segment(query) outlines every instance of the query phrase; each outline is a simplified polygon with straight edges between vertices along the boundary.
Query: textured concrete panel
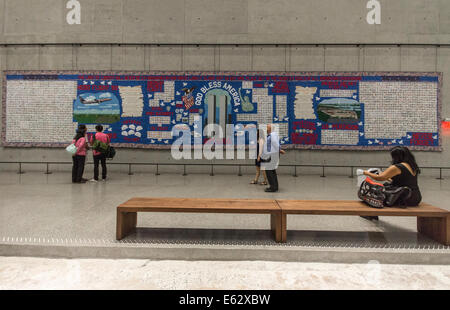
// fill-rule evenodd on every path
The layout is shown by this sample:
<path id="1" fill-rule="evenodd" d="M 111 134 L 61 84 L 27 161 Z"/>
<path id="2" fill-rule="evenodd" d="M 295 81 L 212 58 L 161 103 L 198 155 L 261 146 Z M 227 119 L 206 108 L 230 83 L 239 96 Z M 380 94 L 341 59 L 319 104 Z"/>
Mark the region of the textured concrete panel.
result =
<path id="1" fill-rule="evenodd" d="M 201 45 L 203 46 L 183 46 L 183 69 L 187 71 L 214 71 L 215 65 L 215 46 L 207 46 Z"/>
<path id="2" fill-rule="evenodd" d="M 401 46 L 401 71 L 425 71 L 432 72 L 436 71 L 436 54 L 437 52 L 436 47 L 421 47 Z"/>
<path id="3" fill-rule="evenodd" d="M 2 13 L 0 15 L 0 42 L 4 40 L 3 35 L 4 37 L 4 31 L 5 17 L 4 10 L 2 9 Z M 0 8 L 6 8 L 5 7 L 5 1 L 7 0 L 0 0 Z"/>
<path id="4" fill-rule="evenodd" d="M 450 18 L 447 17 L 450 15 L 450 5 L 449 1 L 445 0 L 440 0 L 439 5 L 439 13 L 440 11 L 439 18 L 439 28 L 441 33 L 444 34 L 450 34 Z"/>
<path id="5" fill-rule="evenodd" d="M 447 43 L 450 39 L 450 3 L 446 0 L 381 0 L 382 14 L 382 25 L 369 25 L 366 21 L 367 10 L 365 0 L 346 0 L 337 4 L 335 0 L 280 0 L 275 2 L 268 0 L 173 0 L 169 1 L 155 0 L 79 0 L 81 4 L 81 25 L 68 25 L 65 20 L 68 10 L 65 6 L 66 1 L 58 0 L 0 0 L 0 7 L 4 9 L 4 36 L 0 35 L 0 43 L 138 43 L 153 44 L 176 43 L 194 44 L 198 43 L 211 44 L 288 44 L 393 43 Z"/>
<path id="6" fill-rule="evenodd" d="M 0 89 L 2 89 L 3 83 L 3 70 L 7 69 L 6 68 L 6 48 L 2 46 L 0 46 L 0 74 L 1 72 L 0 79 Z M 2 132 L 2 121 L 3 105 L 3 103 L 4 105 L 3 98 L 0 101 L 0 136 Z M 1 151 L 2 147 L 0 145 L 0 161 L 1 159 Z"/>
<path id="7" fill-rule="evenodd" d="M 252 49 L 251 46 L 220 46 L 219 51 L 220 56 L 219 57 L 219 71 L 251 71 L 251 60 L 252 56 L 251 53 Z"/>
<path id="8" fill-rule="evenodd" d="M 313 30 L 309 18 L 306 18 L 308 10 L 310 13 L 314 6 L 310 2 L 304 1 L 301 2 L 293 0 L 283 0 L 275 2 L 268 0 L 249 0 L 248 5 L 249 33 L 252 35 L 263 34 L 270 35 L 280 33 L 297 33 L 302 32 L 306 34 L 311 33 Z"/>
<path id="9" fill-rule="evenodd" d="M 7 49 L 7 59 L 6 70 L 39 70 L 39 60 L 40 46 L 8 46 Z"/>
<path id="10" fill-rule="evenodd" d="M 292 71 L 323 71 L 325 63 L 324 62 L 324 46 L 293 46 L 289 48 L 290 61 L 289 70 Z"/>
<path id="11" fill-rule="evenodd" d="M 176 46 L 173 45 L 169 46 L 153 46 L 148 48 L 147 58 L 150 58 L 145 62 L 150 64 L 150 70 L 172 71 L 179 71 L 183 70 L 182 66 L 183 62 L 183 53 L 182 46 Z"/>
<path id="12" fill-rule="evenodd" d="M 246 34 L 248 31 L 248 7 L 246 1 L 238 0 L 192 0 L 187 2 L 185 15 L 186 29 L 186 35 L 197 34 Z"/>
<path id="13" fill-rule="evenodd" d="M 400 71 L 400 65 L 401 61 L 400 56 L 400 47 L 385 46 L 387 47 L 370 46 L 366 46 L 363 48 L 362 69 L 364 71 Z"/>
<path id="14" fill-rule="evenodd" d="M 2 71 L 6 69 L 6 52 L 7 48 L 2 46 L 0 46 L 0 71 Z M 0 80 L 2 80 L 1 77 Z"/>
<path id="15" fill-rule="evenodd" d="M 284 42 L 287 37 L 291 43 L 320 43 L 327 42 L 331 43 L 342 42 L 352 42 L 362 40 L 370 33 L 374 33 L 374 29 L 369 27 L 365 20 L 365 3 L 358 0 L 354 0 L 346 1 L 337 5 L 326 0 L 308 1 L 284 0 L 275 2 L 267 0 L 249 0 L 249 36 L 253 38 L 258 34 L 258 40 L 266 42 L 275 42 L 277 43 Z M 264 41 L 264 37 L 268 39 Z"/>
<path id="16" fill-rule="evenodd" d="M 76 69 L 83 70 L 111 70 L 111 60 L 112 46 L 101 46 L 85 45 L 81 45 L 83 46 L 74 47 L 74 51 L 76 54 Z"/>
<path id="17" fill-rule="evenodd" d="M 253 46 L 252 66 L 252 70 L 257 71 L 286 71 L 286 52 L 287 48 L 284 46 Z"/>
<path id="18" fill-rule="evenodd" d="M 123 29 L 123 23 L 122 0 L 95 0 L 93 1 L 89 1 L 89 3 L 83 3 L 81 7 L 90 7 L 91 13 L 91 23 L 92 31 L 96 33 L 121 33 Z"/>
<path id="19" fill-rule="evenodd" d="M 325 47 L 325 71 L 358 71 L 359 66 L 359 62 L 360 48 L 356 47 L 339 46 L 337 47 Z"/>
<path id="20" fill-rule="evenodd" d="M 442 118 L 450 118 L 450 47 L 439 47 L 438 52 L 437 71 L 443 73 L 443 78 L 442 99 Z"/>
<path id="21" fill-rule="evenodd" d="M 42 46 L 40 49 L 40 70 L 69 70 L 73 69 L 73 50 L 72 46 Z"/>
<path id="22" fill-rule="evenodd" d="M 37 1 L 21 0 L 6 0 L 4 8 L 5 10 L 5 24 L 4 29 L 5 35 L 46 35 L 60 32 L 63 20 L 64 6 L 65 8 L 64 2 L 59 0 L 41 0 Z"/>
<path id="23" fill-rule="evenodd" d="M 69 10 L 64 7 L 64 13 L 62 31 L 56 38 L 58 42 L 79 43 L 119 43 L 122 41 L 123 25 L 122 0 L 79 0 L 81 5 L 81 24 L 68 25 L 66 21 L 66 16 Z"/>
<path id="24" fill-rule="evenodd" d="M 185 8 L 185 0 L 162 1 L 158 0 L 123 0 L 123 16 L 124 20 L 123 35 L 124 42 L 145 42 L 150 43 L 154 42 L 161 43 L 182 43 L 185 31 Z"/>
<path id="25" fill-rule="evenodd" d="M 427 37 L 422 35 L 435 35 L 439 33 L 439 8 L 438 4 L 439 0 L 399 0 L 397 1 L 382 1 L 382 20 L 381 25 L 377 25 L 377 41 L 396 43 L 398 41 L 405 42 L 405 38 L 409 39 L 411 35 L 419 35 L 421 39 Z"/>
<path id="26" fill-rule="evenodd" d="M 366 42 L 371 39 L 376 35 L 376 27 L 367 23 L 366 18 L 367 12 L 366 5 L 367 1 L 355 0 L 349 0 L 337 2 L 335 1 L 320 0 L 318 1 L 309 1 L 312 6 L 311 11 L 305 12 L 308 16 L 312 27 L 313 43 L 316 37 L 319 42 L 335 43 L 343 42 L 347 43 L 358 42 Z"/>
<path id="27" fill-rule="evenodd" d="M 137 46 L 114 46 L 112 49 L 112 70 L 129 70 L 144 71 L 146 70 L 145 65 L 145 46 L 135 45 Z"/>

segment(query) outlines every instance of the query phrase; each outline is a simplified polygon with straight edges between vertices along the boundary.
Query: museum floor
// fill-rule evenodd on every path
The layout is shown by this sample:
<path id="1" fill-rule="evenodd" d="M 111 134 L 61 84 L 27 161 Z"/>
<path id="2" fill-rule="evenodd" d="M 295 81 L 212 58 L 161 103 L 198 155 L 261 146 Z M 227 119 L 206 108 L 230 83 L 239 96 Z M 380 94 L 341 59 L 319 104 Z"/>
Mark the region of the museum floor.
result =
<path id="1" fill-rule="evenodd" d="M 108 182 L 72 184 L 69 172 L 58 172 L 48 175 L 38 172 L 28 172 L 22 175 L 12 172 L 0 172 L 0 255 L 81 258 L 123 258 L 204 260 L 261 260 L 365 263 L 371 257 L 390 263 L 430 263 L 437 264 L 450 261 L 450 249 L 416 233 L 416 218 L 392 217 L 381 217 L 379 222 L 371 222 L 355 216 L 290 216 L 288 223 L 288 243 L 276 244 L 269 233 L 269 215 L 144 213 L 139 215 L 137 232 L 119 242 L 115 240 L 116 206 L 132 197 L 167 197 L 244 198 L 324 199 L 356 199 L 356 179 L 343 176 L 329 176 L 325 178 L 315 175 L 301 175 L 297 178 L 287 175 L 279 175 L 280 191 L 276 194 L 263 192 L 263 186 L 248 184 L 252 176 L 190 174 L 184 177 L 176 174 L 163 174 L 158 176 L 148 173 L 136 173 L 130 177 L 127 173 L 112 172 Z M 421 177 L 420 182 L 425 202 L 450 210 L 450 179 L 440 180 L 429 177 Z"/>
<path id="2" fill-rule="evenodd" d="M 38 172 L 28 172 L 22 175 L 12 172 L 0 172 L 0 264 L 0 289 L 49 288 L 155 288 L 166 289 L 221 288 L 264 289 L 355 288 L 450 288 L 450 249 L 417 234 L 415 218 L 380 218 L 380 222 L 371 222 L 358 217 L 344 216 L 291 216 L 288 223 L 289 233 L 288 244 L 276 244 L 269 233 L 269 216 L 259 215 L 193 214 L 172 214 L 168 213 L 140 214 L 138 223 L 138 232 L 119 242 L 115 240 L 116 206 L 134 196 L 163 197 L 279 198 L 294 199 L 356 199 L 356 178 L 333 176 L 301 175 L 296 178 L 289 175 L 279 175 L 280 192 L 273 194 L 263 193 L 263 186 L 248 184 L 252 176 L 190 174 L 184 177 L 176 174 L 164 174 L 136 173 L 130 177 L 127 173 L 112 172 L 108 182 L 72 184 L 68 172 L 55 172 L 49 175 Z M 425 201 L 449 210 L 450 180 L 437 180 L 431 177 L 421 177 L 420 183 Z M 115 271 L 127 274 L 127 280 L 114 278 Z M 162 273 L 169 275 L 158 281 L 152 281 Z M 78 270 L 74 281 L 73 266 Z"/>
<path id="3" fill-rule="evenodd" d="M 106 289 L 139 290 L 143 289 L 182 290 L 218 289 L 231 290 L 265 290 L 352 289 L 356 290 L 373 289 L 392 289 L 433 290 L 450 288 L 450 265 L 401 265 L 379 264 L 374 261 L 364 264 L 310 263 L 288 262 L 244 261 L 158 261 L 139 259 L 57 259 L 10 257 L 0 257 L 0 289 L 40 289 L 47 290 L 76 289 L 87 290 Z"/>

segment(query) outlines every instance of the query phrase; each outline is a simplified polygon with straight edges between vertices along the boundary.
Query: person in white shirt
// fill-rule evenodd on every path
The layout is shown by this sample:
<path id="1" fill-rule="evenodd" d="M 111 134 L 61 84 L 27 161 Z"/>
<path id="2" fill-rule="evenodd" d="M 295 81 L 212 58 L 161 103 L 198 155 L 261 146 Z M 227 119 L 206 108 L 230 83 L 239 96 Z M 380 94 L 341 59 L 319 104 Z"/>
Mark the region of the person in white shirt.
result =
<path id="1" fill-rule="evenodd" d="M 278 133 L 273 131 L 273 127 L 270 123 L 267 127 L 267 137 L 266 142 L 263 147 L 262 153 L 260 157 L 261 165 L 261 169 L 265 170 L 270 187 L 265 189 L 266 192 L 278 192 L 278 182 L 276 169 L 278 168 L 279 162 L 279 156 L 280 152 L 284 155 L 284 151 L 280 150 L 280 145 Z"/>

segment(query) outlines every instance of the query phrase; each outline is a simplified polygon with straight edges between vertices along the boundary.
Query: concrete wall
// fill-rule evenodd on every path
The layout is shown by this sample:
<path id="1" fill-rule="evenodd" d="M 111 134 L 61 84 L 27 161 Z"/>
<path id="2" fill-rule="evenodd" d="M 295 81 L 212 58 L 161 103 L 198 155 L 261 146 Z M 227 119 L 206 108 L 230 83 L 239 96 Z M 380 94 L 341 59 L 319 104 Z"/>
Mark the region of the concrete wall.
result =
<path id="1" fill-rule="evenodd" d="M 94 70 L 257 71 L 436 71 L 444 73 L 443 100 L 443 118 L 450 117 L 450 38 L 450 2 L 446 0 L 408 0 L 382 1 L 382 25 L 369 26 L 365 20 L 367 12 L 365 0 L 284 0 L 280 1 L 246 0 L 165 0 L 82 0 L 82 24 L 72 26 L 65 23 L 65 0 L 0 0 L 0 70 Z M 283 159 L 283 163 L 322 164 L 387 165 L 389 158 L 387 152 L 290 151 Z M 0 148 L 0 161 L 16 160 L 33 161 L 48 160 L 65 162 L 69 159 L 63 150 Z M 171 162 L 170 152 L 143 150 L 120 150 L 116 161 Z M 450 166 L 450 137 L 443 136 L 443 153 L 416 152 L 421 166 Z"/>
<path id="2" fill-rule="evenodd" d="M 427 43 L 442 44 L 450 42 L 449 0 L 379 0 L 381 4 L 382 24 L 376 27 L 369 25 L 366 21 L 368 0 L 178 0 L 78 0 L 81 4 L 81 25 L 69 25 L 65 22 L 68 11 L 65 6 L 68 0 L 0 0 L 2 31 L 0 38 L 0 43 L 129 43 L 228 44 L 257 44 L 360 43 Z"/>

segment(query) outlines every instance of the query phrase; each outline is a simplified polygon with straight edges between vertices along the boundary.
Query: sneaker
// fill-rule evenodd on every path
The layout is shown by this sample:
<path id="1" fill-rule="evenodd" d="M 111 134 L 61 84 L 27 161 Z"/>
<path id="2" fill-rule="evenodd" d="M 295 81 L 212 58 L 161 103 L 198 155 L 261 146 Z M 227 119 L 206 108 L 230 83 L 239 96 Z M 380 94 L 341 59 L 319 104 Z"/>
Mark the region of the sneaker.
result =
<path id="1" fill-rule="evenodd" d="M 88 181 L 91 181 L 89 182 L 97 183 L 98 181 L 99 180 L 92 179 Z"/>

